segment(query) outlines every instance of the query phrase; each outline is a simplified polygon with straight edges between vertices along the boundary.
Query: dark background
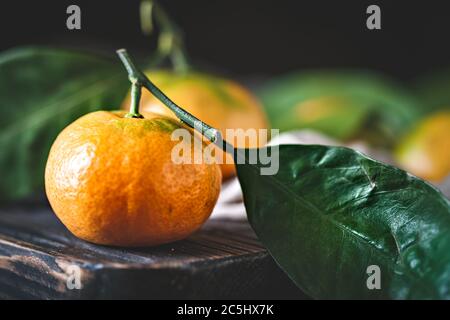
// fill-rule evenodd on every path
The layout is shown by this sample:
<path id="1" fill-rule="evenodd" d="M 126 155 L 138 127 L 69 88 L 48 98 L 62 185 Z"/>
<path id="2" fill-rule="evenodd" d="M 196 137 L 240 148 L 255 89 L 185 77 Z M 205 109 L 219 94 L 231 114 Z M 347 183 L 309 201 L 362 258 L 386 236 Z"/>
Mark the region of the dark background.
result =
<path id="1" fill-rule="evenodd" d="M 221 0 L 171 0 L 160 2 L 184 31 L 189 55 L 196 64 L 209 67 L 221 72 L 239 76 L 248 75 L 263 75 L 270 76 L 302 68 L 356 67 L 376 69 L 407 81 L 421 74 L 450 65 L 449 29 L 450 11 L 446 1 L 330 1 L 319 0 L 315 1 Z M 140 34 L 139 0 L 108 1 L 104 0 L 64 1 L 41 0 L 37 1 L 2 1 L 0 8 L 0 50 L 22 45 L 39 44 L 78 47 L 105 51 L 112 54 L 114 49 L 121 47 L 143 54 L 151 53 L 154 46 L 153 40 Z M 66 9 L 69 4 L 80 5 L 82 13 L 82 31 L 70 31 L 66 29 Z M 369 4 L 380 5 L 382 13 L 382 30 L 369 31 L 366 27 L 366 9 Z"/>

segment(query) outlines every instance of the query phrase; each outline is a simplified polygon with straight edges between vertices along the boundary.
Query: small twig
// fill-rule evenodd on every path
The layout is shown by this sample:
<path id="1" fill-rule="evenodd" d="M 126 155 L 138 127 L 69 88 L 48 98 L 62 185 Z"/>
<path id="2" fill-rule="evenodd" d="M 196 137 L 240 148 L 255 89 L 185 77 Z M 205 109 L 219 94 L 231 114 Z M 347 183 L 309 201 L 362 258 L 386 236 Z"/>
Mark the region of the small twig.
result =
<path id="1" fill-rule="evenodd" d="M 141 2 L 140 11 L 141 28 L 143 33 L 149 35 L 154 32 L 154 22 L 159 28 L 159 32 L 156 56 L 160 62 L 169 57 L 174 68 L 178 72 L 187 72 L 190 68 L 184 43 L 182 30 L 176 25 L 156 0 L 145 0 Z M 155 58 L 153 61 L 152 65 L 155 65 Z"/>
<path id="2" fill-rule="evenodd" d="M 125 49 L 119 49 L 117 53 L 124 65 L 128 73 L 129 78 L 132 84 L 132 88 L 136 86 L 139 90 L 135 89 L 135 98 L 137 99 L 132 106 L 130 110 L 130 115 L 135 114 L 139 115 L 138 109 L 140 94 L 140 88 L 144 87 L 149 90 L 152 94 L 171 110 L 181 121 L 199 132 L 209 140 L 218 146 L 223 150 L 227 152 L 234 152 L 234 147 L 222 138 L 220 131 L 208 125 L 177 105 L 169 98 L 157 87 L 151 82 L 145 74 L 136 67 L 131 58 Z M 137 106 L 134 110 L 133 108 Z"/>

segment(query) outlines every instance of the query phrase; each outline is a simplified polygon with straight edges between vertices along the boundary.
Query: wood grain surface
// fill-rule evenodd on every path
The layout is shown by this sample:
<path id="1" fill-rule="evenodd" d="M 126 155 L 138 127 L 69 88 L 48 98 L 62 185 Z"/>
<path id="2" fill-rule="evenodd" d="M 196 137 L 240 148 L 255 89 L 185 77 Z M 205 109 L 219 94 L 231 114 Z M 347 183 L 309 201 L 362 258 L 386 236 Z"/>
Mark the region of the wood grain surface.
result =
<path id="1" fill-rule="evenodd" d="M 0 298 L 7 299 L 196 299 L 221 299 L 288 298 L 299 299 L 306 298 L 302 292 L 294 286 L 261 245 L 246 221 L 210 219 L 198 232 L 185 240 L 163 246 L 144 248 L 118 248 L 94 245 L 78 239 L 69 233 L 47 206 L 15 206 L 0 209 Z M 80 275 L 81 289 L 68 289 L 67 283 L 74 271 L 74 265 L 79 267 Z"/>

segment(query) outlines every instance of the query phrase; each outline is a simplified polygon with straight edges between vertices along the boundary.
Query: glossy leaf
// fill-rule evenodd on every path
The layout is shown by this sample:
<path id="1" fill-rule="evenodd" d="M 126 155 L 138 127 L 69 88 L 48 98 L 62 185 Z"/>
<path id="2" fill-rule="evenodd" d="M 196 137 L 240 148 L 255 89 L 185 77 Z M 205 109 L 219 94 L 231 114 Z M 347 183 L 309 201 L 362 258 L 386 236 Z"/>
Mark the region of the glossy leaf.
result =
<path id="1" fill-rule="evenodd" d="M 436 189 L 427 183 L 399 169 L 373 160 L 348 148 L 311 145 L 281 145 L 278 153 L 280 168 L 277 174 L 272 176 L 260 175 L 259 165 L 237 164 L 238 175 L 243 189 L 245 205 L 250 223 L 260 239 L 275 259 L 299 287 L 313 298 L 357 299 L 370 298 L 383 298 L 406 299 L 450 298 L 450 202 Z M 379 266 L 381 273 L 381 289 L 368 289 L 367 282 L 374 284 L 367 271 L 371 265 Z"/>
<path id="2" fill-rule="evenodd" d="M 419 115 L 415 98 L 406 90 L 389 79 L 369 72 L 320 71 L 314 72 L 296 73 L 276 79 L 270 82 L 260 90 L 259 94 L 268 113 L 273 127 L 285 131 L 296 129 L 308 128 L 316 130 L 341 140 L 358 139 L 364 139 L 377 146 L 390 147 L 394 145 L 398 137 L 414 123 Z"/>
<path id="3" fill-rule="evenodd" d="M 0 118 L 0 200 L 4 201 L 22 198 L 43 187 L 43 174 L 47 155 L 51 145 L 59 132 L 67 125 L 83 114 L 98 109 L 117 109 L 129 86 L 127 79 L 118 61 L 82 53 L 45 48 L 21 48 L 1 53 L 0 58 L 0 108 L 2 116 Z"/>

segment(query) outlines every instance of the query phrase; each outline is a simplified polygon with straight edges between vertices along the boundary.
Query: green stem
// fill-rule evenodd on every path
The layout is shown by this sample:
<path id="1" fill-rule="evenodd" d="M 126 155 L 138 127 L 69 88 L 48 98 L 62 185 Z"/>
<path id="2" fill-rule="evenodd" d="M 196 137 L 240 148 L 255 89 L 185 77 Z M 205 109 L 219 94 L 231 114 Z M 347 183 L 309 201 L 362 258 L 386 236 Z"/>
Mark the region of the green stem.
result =
<path id="1" fill-rule="evenodd" d="M 140 16 L 141 30 L 143 34 L 147 35 L 151 35 L 154 29 L 152 16 L 154 7 L 154 5 L 153 1 L 145 0 L 140 2 L 140 11 L 139 9 Z"/>
<path id="2" fill-rule="evenodd" d="M 161 58 L 165 58 L 169 57 L 176 72 L 187 72 L 190 68 L 185 50 L 182 32 L 178 26 L 173 22 L 161 6 L 155 0 L 145 0 L 141 2 L 140 14 L 141 24 L 141 28 L 144 34 L 150 34 L 154 31 L 152 20 L 153 22 L 153 16 L 160 29 L 157 47 L 157 52 Z"/>
<path id="3" fill-rule="evenodd" d="M 192 128 L 198 131 L 210 141 L 218 146 L 223 150 L 230 153 L 234 151 L 234 147 L 222 138 L 220 131 L 208 125 L 197 118 L 180 107 L 169 98 L 157 87 L 151 82 L 145 74 L 136 67 L 131 58 L 125 49 L 119 49 L 117 53 L 125 67 L 128 73 L 129 78 L 133 86 L 144 87 L 147 89 L 158 99 L 172 111 L 173 111 L 178 118 Z M 132 113 L 131 109 L 129 113 Z"/>
<path id="4" fill-rule="evenodd" d="M 171 56 L 171 60 L 173 65 L 176 72 L 181 73 L 185 73 L 189 71 L 190 67 L 186 57 L 186 55 L 183 48 L 177 47 L 172 50 Z"/>
<path id="5" fill-rule="evenodd" d="M 143 117 L 139 112 L 139 107 L 141 95 L 141 85 L 137 83 L 132 83 L 131 90 L 131 97 L 130 112 L 125 115 L 125 117 L 130 118 L 143 118 Z"/>
<path id="6" fill-rule="evenodd" d="M 187 72 L 189 68 L 189 65 L 187 61 L 186 53 L 184 48 L 184 44 L 182 32 L 178 26 L 172 21 L 162 7 L 158 3 L 154 2 L 154 12 L 155 18 L 160 26 L 161 30 L 160 40 L 158 44 L 158 48 L 161 52 L 165 53 L 169 56 L 174 67 L 177 72 Z"/>

